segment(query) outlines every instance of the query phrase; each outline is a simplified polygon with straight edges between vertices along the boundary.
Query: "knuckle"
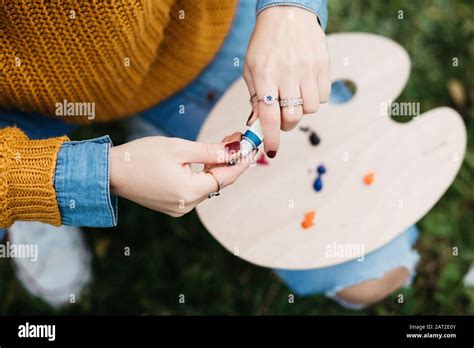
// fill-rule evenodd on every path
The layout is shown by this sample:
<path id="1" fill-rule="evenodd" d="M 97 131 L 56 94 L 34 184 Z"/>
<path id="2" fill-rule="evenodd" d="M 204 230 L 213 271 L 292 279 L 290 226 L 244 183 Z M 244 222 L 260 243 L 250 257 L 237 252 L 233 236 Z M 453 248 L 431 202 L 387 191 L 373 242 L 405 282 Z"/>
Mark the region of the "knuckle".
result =
<path id="1" fill-rule="evenodd" d="M 267 110 L 267 108 L 265 108 L 259 112 L 259 118 L 260 118 L 265 122 L 272 122 L 277 119 L 278 119 L 279 115 L 278 113 L 271 110 Z"/>
<path id="2" fill-rule="evenodd" d="M 205 144 L 206 152 L 206 156 L 209 162 L 210 161 L 212 160 L 212 154 L 215 152 L 215 148 L 213 144 L 207 143 Z"/>
<path id="3" fill-rule="evenodd" d="M 303 55 L 300 59 L 300 60 L 299 64 L 305 68 L 311 68 L 313 65 L 315 60 L 316 59 L 311 56 L 307 55 Z"/>
<path id="4" fill-rule="evenodd" d="M 330 94 L 330 92 L 329 91 L 325 91 L 321 93 L 320 98 L 320 103 L 324 103 L 328 102 Z"/>
<path id="5" fill-rule="evenodd" d="M 263 63 L 260 63 L 256 64 L 253 73 L 256 77 L 257 78 L 261 80 L 266 81 L 270 80 L 272 75 L 273 75 L 276 70 L 274 65 L 267 62 Z"/>
<path id="6" fill-rule="evenodd" d="M 182 185 L 180 189 L 179 190 L 179 197 L 180 197 L 179 201 L 183 203 L 184 207 L 180 211 L 184 210 L 190 205 L 197 199 L 197 196 L 193 188 L 188 185 Z"/>
<path id="7" fill-rule="evenodd" d="M 289 74 L 293 73 L 296 69 L 296 65 L 294 59 L 285 59 L 281 64 L 280 71 L 284 73 Z"/>
<path id="8" fill-rule="evenodd" d="M 254 70 L 259 66 L 264 66 L 266 61 L 266 57 L 264 55 L 260 54 L 256 54 L 252 53 L 253 54 L 248 54 L 245 59 L 245 62 L 249 69 L 253 71 Z"/>
<path id="9" fill-rule="evenodd" d="M 229 178 L 226 182 L 226 186 L 229 186 L 235 183 L 236 179 L 237 179 L 236 176 L 233 176 Z"/>
<path id="10" fill-rule="evenodd" d="M 206 143 L 206 149 L 208 162 L 216 162 L 214 161 L 223 162 L 225 159 L 225 154 L 223 150 L 219 148 L 217 144 L 210 143 Z"/>
<path id="11" fill-rule="evenodd" d="M 209 156 L 211 162 L 220 163 L 224 163 L 228 161 L 230 159 L 227 157 L 235 152 L 235 150 L 231 151 L 230 150 L 228 154 L 224 149 L 225 148 L 221 148 L 217 145 L 213 145 L 213 148 L 209 150 L 212 155 Z M 230 137 L 229 137 L 226 142 L 231 142 L 234 140 Z"/>
<path id="12" fill-rule="evenodd" d="M 185 206 L 184 211 L 194 204 L 194 202 L 198 199 L 198 195 L 193 191 L 189 191 L 183 196 L 185 201 Z"/>
<path id="13" fill-rule="evenodd" d="M 320 101 L 321 103 L 325 103 L 329 100 L 331 92 L 331 86 L 329 82 L 327 83 L 325 83 L 323 88 L 320 91 Z"/>
<path id="14" fill-rule="evenodd" d="M 174 218 L 178 218 L 183 216 L 185 214 L 176 212 L 172 211 L 174 212 L 169 212 L 168 215 Z"/>
<path id="15" fill-rule="evenodd" d="M 284 112 L 283 119 L 286 123 L 294 123 L 298 121 L 300 117 L 300 112 L 297 112 L 295 107 L 290 107 L 292 108 L 286 108 L 288 109 Z"/>
<path id="16" fill-rule="evenodd" d="M 319 56 L 317 60 L 321 66 L 322 65 L 324 67 L 328 66 L 330 61 L 329 56 L 327 55 L 323 55 Z"/>
<path id="17" fill-rule="evenodd" d="M 265 74 L 265 67 L 261 66 L 256 66 L 253 71 L 253 76 L 258 79 L 261 79 L 266 77 Z"/>
<path id="18" fill-rule="evenodd" d="M 309 103 L 304 105 L 303 107 L 303 111 L 308 114 L 315 113 L 317 112 L 319 108 L 319 105 L 320 104 L 312 102 L 314 103 Z"/>
<path id="19" fill-rule="evenodd" d="M 295 127 L 297 123 L 291 122 L 286 123 L 282 124 L 281 130 L 285 132 L 289 131 L 295 128 Z"/>

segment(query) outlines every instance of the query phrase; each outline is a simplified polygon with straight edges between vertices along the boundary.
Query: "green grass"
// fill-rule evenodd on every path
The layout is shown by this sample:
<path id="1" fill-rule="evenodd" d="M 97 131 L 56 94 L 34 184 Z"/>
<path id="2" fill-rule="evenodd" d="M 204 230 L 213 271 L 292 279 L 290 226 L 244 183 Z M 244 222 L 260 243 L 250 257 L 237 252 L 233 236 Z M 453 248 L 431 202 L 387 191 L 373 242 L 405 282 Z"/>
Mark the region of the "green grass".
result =
<path id="1" fill-rule="evenodd" d="M 322 297 L 296 298 L 293 304 L 288 303 L 289 290 L 269 270 L 252 265 L 237 258 L 226 251 L 205 230 L 194 212 L 177 220 L 151 211 L 122 199 L 120 203 L 120 225 L 113 229 L 85 229 L 87 241 L 94 254 L 93 266 L 94 280 L 79 303 L 59 311 L 53 311 L 39 300 L 31 298 L 17 281 L 8 261 L 0 259 L 0 314 L 50 313 L 73 314 L 347 314 L 353 313 Z M 473 7 L 469 1 L 354 1 L 330 0 L 329 32 L 350 31 L 367 31 L 393 38 L 408 50 L 413 63 L 410 80 L 399 100 L 421 102 L 421 112 L 440 106 L 449 106 L 461 113 L 467 126 L 469 142 L 466 158 L 456 181 L 440 201 L 419 223 L 422 234 L 417 246 L 422 258 L 414 284 L 410 289 L 403 290 L 405 302 L 398 305 L 396 298 L 398 291 L 379 304 L 357 313 L 368 314 L 474 314 L 474 289 L 463 288 L 462 279 L 474 257 L 474 154 L 473 83 Z M 85 138 L 97 135 L 111 134 L 115 144 L 125 140 L 124 123 L 105 126 L 98 126 L 75 133 L 74 138 Z M 448 80 L 450 85 L 460 85 L 465 98 L 457 96 L 448 90 Z M 180 304 L 177 297 L 182 293 L 186 295 L 186 304 Z M 398 20 L 396 12 L 400 9 L 404 11 L 404 20 Z M 459 67 L 452 67 L 452 57 L 459 57 Z M 124 250 L 127 246 L 131 248 L 131 257 L 124 256 Z M 459 256 L 453 256 L 452 248 L 459 247 Z"/>

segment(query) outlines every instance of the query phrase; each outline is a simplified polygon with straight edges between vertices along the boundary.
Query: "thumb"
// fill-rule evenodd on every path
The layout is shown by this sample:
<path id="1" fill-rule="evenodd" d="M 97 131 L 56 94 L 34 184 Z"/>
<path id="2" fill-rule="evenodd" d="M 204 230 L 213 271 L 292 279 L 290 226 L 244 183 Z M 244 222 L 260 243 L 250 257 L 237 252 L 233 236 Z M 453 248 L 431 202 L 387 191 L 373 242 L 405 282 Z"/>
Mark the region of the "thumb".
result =
<path id="1" fill-rule="evenodd" d="M 182 155 L 181 157 L 184 163 L 201 163 L 208 164 L 227 163 L 232 159 L 236 158 L 237 154 L 240 149 L 240 141 L 236 140 L 226 143 L 206 143 L 183 140 L 180 150 Z"/>

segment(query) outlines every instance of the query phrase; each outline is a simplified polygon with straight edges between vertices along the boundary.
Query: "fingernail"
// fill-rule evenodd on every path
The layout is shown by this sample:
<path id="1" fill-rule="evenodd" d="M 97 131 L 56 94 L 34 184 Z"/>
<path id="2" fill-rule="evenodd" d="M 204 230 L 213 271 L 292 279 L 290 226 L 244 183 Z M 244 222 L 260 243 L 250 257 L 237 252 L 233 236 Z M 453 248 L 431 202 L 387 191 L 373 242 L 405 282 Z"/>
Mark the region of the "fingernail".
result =
<path id="1" fill-rule="evenodd" d="M 268 150 L 267 155 L 269 158 L 274 158 L 276 155 L 276 151 L 269 151 Z"/>
<path id="2" fill-rule="evenodd" d="M 249 126 L 249 124 L 248 124 L 254 113 L 253 111 L 252 111 L 249 116 L 246 122 L 246 125 Z"/>
<path id="3" fill-rule="evenodd" d="M 240 143 L 239 141 L 236 141 L 229 143 L 225 145 L 226 151 L 228 153 L 235 153 L 239 151 L 240 149 Z"/>

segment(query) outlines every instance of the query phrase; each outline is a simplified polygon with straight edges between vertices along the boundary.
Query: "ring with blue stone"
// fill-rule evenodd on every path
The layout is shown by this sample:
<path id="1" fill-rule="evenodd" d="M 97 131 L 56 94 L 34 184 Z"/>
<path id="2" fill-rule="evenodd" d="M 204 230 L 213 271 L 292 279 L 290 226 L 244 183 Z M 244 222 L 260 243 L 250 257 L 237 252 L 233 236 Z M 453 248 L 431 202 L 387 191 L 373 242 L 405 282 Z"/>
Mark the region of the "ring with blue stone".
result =
<path id="1" fill-rule="evenodd" d="M 277 101 L 278 99 L 278 97 L 274 97 L 271 95 L 268 94 L 264 95 L 262 100 L 260 101 L 262 101 L 266 104 L 268 105 L 272 105 L 276 99 Z"/>

